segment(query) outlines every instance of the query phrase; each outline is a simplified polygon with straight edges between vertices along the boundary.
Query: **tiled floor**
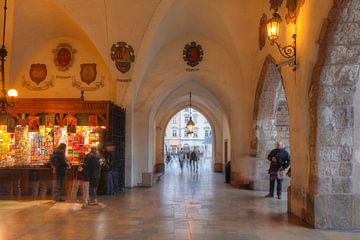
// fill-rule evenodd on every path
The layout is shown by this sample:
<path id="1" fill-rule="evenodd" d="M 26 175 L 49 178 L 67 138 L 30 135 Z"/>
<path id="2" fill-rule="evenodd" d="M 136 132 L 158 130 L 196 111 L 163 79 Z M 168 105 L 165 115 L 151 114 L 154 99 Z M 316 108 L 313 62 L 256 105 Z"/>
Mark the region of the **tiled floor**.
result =
<path id="1" fill-rule="evenodd" d="M 47 201 L 0 201 L 0 239 L 132 239 L 136 240 L 145 239 L 204 239 L 209 240 L 216 239 L 223 240 L 228 239 L 255 240 L 260 239 L 269 240 L 273 239 L 280 240 L 314 239 L 319 240 L 360 239 L 360 233 L 324 231 L 310 229 L 286 214 L 286 199 L 281 200 L 264 198 L 264 193 L 235 189 L 223 183 L 224 178 L 222 174 L 211 173 L 209 169 L 201 168 L 198 173 L 186 170 L 182 173 L 173 166 L 169 166 L 166 174 L 157 185 L 152 188 L 138 188 L 129 190 L 115 197 L 101 197 L 101 205 L 84 210 L 77 203 L 63 203 L 52 205 Z"/>

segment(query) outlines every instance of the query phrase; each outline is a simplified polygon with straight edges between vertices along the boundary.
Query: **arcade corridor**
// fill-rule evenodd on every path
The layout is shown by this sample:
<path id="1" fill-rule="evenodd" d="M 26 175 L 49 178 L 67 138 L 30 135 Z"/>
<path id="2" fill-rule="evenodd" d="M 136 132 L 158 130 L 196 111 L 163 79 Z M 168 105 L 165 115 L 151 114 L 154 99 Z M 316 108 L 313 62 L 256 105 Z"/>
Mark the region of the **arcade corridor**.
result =
<path id="1" fill-rule="evenodd" d="M 101 199 L 101 205 L 84 210 L 80 209 L 80 204 L 66 203 L 50 204 L 46 201 L 0 201 L 0 239 L 33 239 L 35 235 L 37 239 L 138 239 L 204 239 L 208 240 L 217 239 L 265 240 L 278 239 L 314 239 L 319 240 L 360 239 L 360 233 L 325 231 L 311 229 L 295 219 L 289 218 L 286 212 L 286 199 L 281 200 L 263 198 L 264 192 L 245 191 L 233 188 L 223 183 L 223 175 L 204 170 L 197 173 L 185 172 L 181 173 L 175 168 L 169 168 L 169 170 L 153 188 L 136 188 L 128 190 L 123 194 L 113 198 L 105 197 Z"/>

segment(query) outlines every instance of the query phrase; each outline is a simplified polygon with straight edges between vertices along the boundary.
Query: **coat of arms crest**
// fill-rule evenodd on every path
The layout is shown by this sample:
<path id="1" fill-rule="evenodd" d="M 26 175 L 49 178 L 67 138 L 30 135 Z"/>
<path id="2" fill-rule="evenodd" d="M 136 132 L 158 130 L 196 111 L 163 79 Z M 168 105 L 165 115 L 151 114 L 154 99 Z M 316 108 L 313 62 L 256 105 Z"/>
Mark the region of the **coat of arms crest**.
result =
<path id="1" fill-rule="evenodd" d="M 77 50 L 73 49 L 71 45 L 66 43 L 62 43 L 58 45 L 56 49 L 53 50 L 54 56 L 54 62 L 58 69 L 58 70 L 63 71 L 65 71 L 69 69 L 72 65 L 74 61 L 74 56 L 73 56 L 76 51 Z"/>
<path id="2" fill-rule="evenodd" d="M 184 60 L 189 66 L 194 67 L 197 65 L 202 61 L 204 52 L 203 51 L 201 45 L 200 45 L 195 42 L 191 42 L 190 44 L 186 44 L 183 51 L 183 58 Z"/>
<path id="3" fill-rule="evenodd" d="M 129 71 L 132 62 L 134 62 L 135 58 L 134 51 L 132 47 L 126 43 L 124 42 L 116 42 L 118 43 L 112 45 L 111 50 L 111 59 L 114 61 L 117 68 L 121 73 L 125 73 Z"/>
<path id="4" fill-rule="evenodd" d="M 30 68 L 30 69 L 29 73 L 30 79 L 38 85 L 46 79 L 47 75 L 47 69 L 45 64 L 32 64 Z"/>
<path id="5" fill-rule="evenodd" d="M 89 85 L 90 84 L 96 80 L 97 73 L 96 66 L 97 66 L 96 63 L 88 63 L 86 64 L 81 64 L 81 69 L 80 73 L 81 79 L 82 81 Z"/>

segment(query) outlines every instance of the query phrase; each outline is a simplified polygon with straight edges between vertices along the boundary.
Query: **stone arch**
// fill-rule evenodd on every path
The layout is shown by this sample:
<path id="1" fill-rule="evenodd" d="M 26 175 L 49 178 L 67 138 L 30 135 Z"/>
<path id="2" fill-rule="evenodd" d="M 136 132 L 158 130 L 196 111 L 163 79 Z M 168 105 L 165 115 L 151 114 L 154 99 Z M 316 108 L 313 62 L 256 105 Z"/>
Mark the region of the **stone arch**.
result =
<path id="1" fill-rule="evenodd" d="M 274 145 L 276 141 L 280 140 L 284 142 L 286 148 L 289 150 L 290 146 L 289 141 L 289 118 L 288 107 L 284 90 L 283 79 L 280 72 L 276 66 L 274 58 L 269 55 L 264 62 L 261 73 L 255 96 L 253 118 L 252 136 L 250 145 L 251 151 L 252 174 L 255 178 L 255 184 L 254 186 L 256 190 L 268 190 L 268 178 L 267 169 L 269 164 L 266 158 L 269 151 L 274 148 Z M 285 188 L 289 183 L 288 178 L 285 183 Z"/>
<path id="2" fill-rule="evenodd" d="M 171 120 L 174 115 L 180 111 L 188 106 L 188 102 L 182 102 L 172 107 L 172 109 L 158 119 L 157 123 L 156 146 L 155 170 L 159 173 L 159 169 L 163 169 L 162 164 L 163 166 L 163 162 L 160 156 L 163 156 L 164 149 L 161 148 L 164 146 L 164 135 L 167 126 Z M 222 152 L 215 152 L 221 149 L 216 145 L 221 145 L 221 141 L 220 126 L 215 116 L 211 113 L 209 109 L 208 109 L 200 103 L 196 103 L 191 107 L 203 115 L 209 122 L 211 129 L 213 138 L 212 141 L 212 163 L 214 164 L 217 157 L 222 155 Z"/>
<path id="3" fill-rule="evenodd" d="M 360 213 L 358 209 L 360 198 L 358 190 L 353 183 L 360 171 L 355 171 L 360 161 L 354 152 L 358 146 L 354 140 L 354 131 L 359 130 L 360 126 L 356 122 L 354 111 L 360 107 L 354 100 L 356 93 L 356 86 L 359 76 L 360 62 L 358 57 L 360 50 L 359 30 L 360 20 L 360 3 L 356 0 L 335 1 L 322 28 L 319 41 L 318 59 L 313 71 L 310 93 L 310 159 L 309 192 L 307 199 L 306 211 L 303 215 L 305 220 L 316 228 L 347 229 L 360 228 Z"/>

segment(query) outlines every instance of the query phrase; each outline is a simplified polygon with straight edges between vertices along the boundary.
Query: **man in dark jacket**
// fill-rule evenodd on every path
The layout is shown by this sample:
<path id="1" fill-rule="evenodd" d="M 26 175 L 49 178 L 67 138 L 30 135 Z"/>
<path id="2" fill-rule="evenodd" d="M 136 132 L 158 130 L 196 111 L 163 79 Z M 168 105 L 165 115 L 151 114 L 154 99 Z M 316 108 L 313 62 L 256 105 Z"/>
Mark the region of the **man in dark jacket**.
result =
<path id="1" fill-rule="evenodd" d="M 190 154 L 190 165 L 193 169 L 197 171 L 198 169 L 198 158 L 195 147 L 192 152 Z"/>
<path id="2" fill-rule="evenodd" d="M 89 177 L 90 187 L 89 185 L 90 191 L 90 198 L 92 201 L 92 203 L 97 204 L 97 188 L 99 183 L 100 175 L 100 163 L 99 156 L 97 153 L 97 148 L 95 147 L 91 147 L 91 151 L 86 156 L 84 162 L 85 168 Z"/>
<path id="3" fill-rule="evenodd" d="M 114 156 L 115 152 L 115 148 L 116 147 L 111 144 L 107 144 L 104 149 L 103 156 L 104 154 L 104 162 L 102 168 L 102 169 L 104 173 L 106 185 L 106 191 L 107 195 L 114 195 L 118 189 L 118 179 L 114 178 L 115 173 L 117 169 L 114 169 L 114 164 L 115 158 Z"/>
<path id="4" fill-rule="evenodd" d="M 68 169 L 68 164 L 65 157 L 66 145 L 65 143 L 61 143 L 58 147 L 54 152 L 51 158 L 50 162 L 53 169 L 55 179 L 54 192 L 53 190 L 54 201 L 58 202 L 65 201 L 61 199 L 61 190 L 63 186 L 66 172 L 67 167 Z"/>
<path id="5" fill-rule="evenodd" d="M 280 142 L 276 142 L 275 147 L 276 148 L 272 150 L 268 156 L 268 160 L 270 161 L 270 167 L 268 172 L 270 175 L 270 188 L 269 193 L 264 197 L 274 197 L 274 193 L 275 181 L 277 181 L 277 195 L 278 199 L 281 199 L 283 178 L 278 175 L 281 175 L 285 169 L 289 167 L 290 163 L 290 156 L 288 152 L 283 148 L 283 144 Z"/>

